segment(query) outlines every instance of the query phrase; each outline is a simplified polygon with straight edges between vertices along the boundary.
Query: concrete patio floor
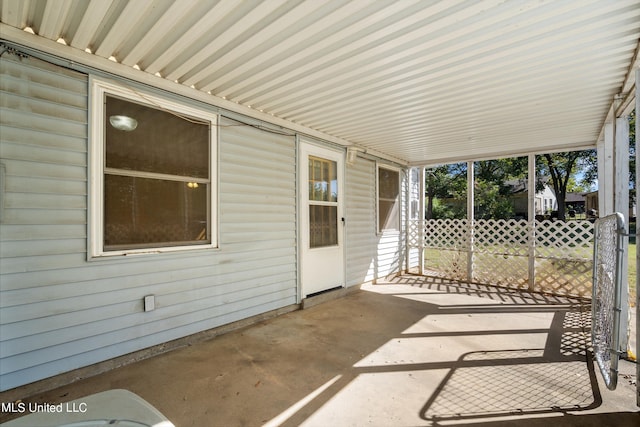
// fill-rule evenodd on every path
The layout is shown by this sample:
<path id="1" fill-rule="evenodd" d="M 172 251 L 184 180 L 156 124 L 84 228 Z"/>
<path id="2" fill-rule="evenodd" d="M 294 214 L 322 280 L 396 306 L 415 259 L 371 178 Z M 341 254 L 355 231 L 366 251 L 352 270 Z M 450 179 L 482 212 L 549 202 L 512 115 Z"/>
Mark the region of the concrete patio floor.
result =
<path id="1" fill-rule="evenodd" d="M 197 426 L 415 426 L 473 424 L 496 426 L 640 426 L 640 415 L 635 396 L 635 364 L 623 360 L 617 390 L 612 392 L 605 387 L 588 354 L 590 307 L 578 301 L 478 285 L 457 284 L 414 276 L 404 276 L 391 282 L 363 286 L 361 291 L 303 310 L 297 311 L 102 374 L 23 400 L 27 402 L 64 402 L 109 389 L 128 389 L 150 402 L 178 427 Z"/>

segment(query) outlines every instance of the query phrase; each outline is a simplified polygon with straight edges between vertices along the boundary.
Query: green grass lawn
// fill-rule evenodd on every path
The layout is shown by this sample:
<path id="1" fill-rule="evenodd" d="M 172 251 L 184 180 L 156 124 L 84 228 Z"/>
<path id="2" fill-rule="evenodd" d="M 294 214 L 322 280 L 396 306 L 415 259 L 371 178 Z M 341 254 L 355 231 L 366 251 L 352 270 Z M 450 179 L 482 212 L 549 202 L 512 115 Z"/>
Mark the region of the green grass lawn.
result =
<path id="1" fill-rule="evenodd" d="M 425 267 L 427 270 L 438 271 L 453 269 L 452 264 L 457 268 L 461 269 L 460 274 L 466 274 L 466 259 L 463 254 L 452 251 L 442 251 L 428 248 L 425 252 Z M 631 239 L 632 242 L 629 244 L 628 259 L 629 298 L 630 306 L 635 306 L 636 292 L 636 277 L 637 273 L 636 260 L 636 246 L 635 239 Z M 520 267 L 522 278 L 511 278 L 516 282 L 527 279 L 527 259 L 518 257 L 505 257 L 504 261 L 513 270 L 514 264 L 523 263 Z M 554 268 L 557 270 L 563 270 L 563 263 L 559 262 L 547 262 L 541 267 L 548 268 Z M 456 256 L 461 259 L 451 261 L 450 256 Z M 561 271 L 555 271 L 552 275 L 565 274 Z M 573 274 L 570 267 L 567 275 Z M 503 270 L 503 268 L 493 266 L 499 270 Z M 453 273 L 449 271 L 449 274 Z"/>

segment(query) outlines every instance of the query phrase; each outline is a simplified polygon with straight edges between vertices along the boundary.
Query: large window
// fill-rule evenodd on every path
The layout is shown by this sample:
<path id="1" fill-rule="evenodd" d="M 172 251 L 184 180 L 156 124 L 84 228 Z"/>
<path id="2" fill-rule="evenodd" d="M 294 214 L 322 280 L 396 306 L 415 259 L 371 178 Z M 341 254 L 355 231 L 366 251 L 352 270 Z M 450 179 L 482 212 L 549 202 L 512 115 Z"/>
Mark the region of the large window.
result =
<path id="1" fill-rule="evenodd" d="M 216 116 L 211 113 L 93 79 L 92 88 L 93 99 L 91 161 L 92 168 L 90 237 L 93 256 L 189 249 L 215 246 L 215 193 Z"/>
<path id="2" fill-rule="evenodd" d="M 382 167 L 378 167 L 378 177 L 377 181 L 378 185 L 378 232 L 382 232 L 388 230 L 395 231 L 399 231 L 400 221 L 399 211 L 400 207 L 399 199 L 400 189 L 400 179 L 398 170 Z"/>

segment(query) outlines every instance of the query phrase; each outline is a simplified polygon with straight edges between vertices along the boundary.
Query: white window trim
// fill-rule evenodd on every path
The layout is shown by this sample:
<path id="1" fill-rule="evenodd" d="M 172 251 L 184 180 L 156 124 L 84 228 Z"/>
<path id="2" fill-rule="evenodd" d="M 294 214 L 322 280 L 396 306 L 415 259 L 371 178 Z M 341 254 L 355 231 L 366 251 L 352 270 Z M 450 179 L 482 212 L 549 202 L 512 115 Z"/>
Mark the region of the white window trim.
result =
<path id="1" fill-rule="evenodd" d="M 375 221 L 376 233 L 377 235 L 388 234 L 400 234 L 401 227 L 402 205 L 402 178 L 401 169 L 399 168 L 384 164 L 376 163 L 375 184 L 376 182 L 375 191 L 375 204 L 376 214 Z M 398 173 L 398 210 L 399 208 L 397 229 L 379 229 L 380 219 L 379 221 L 380 215 L 379 206 L 380 208 L 379 191 L 380 186 L 379 179 L 379 169 L 384 169 L 396 172 Z"/>
<path id="2" fill-rule="evenodd" d="M 217 165 L 218 149 L 217 114 L 160 97 L 110 81 L 97 78 L 90 76 L 89 125 L 90 130 L 88 149 L 89 161 L 88 184 L 88 259 L 105 257 L 187 251 L 200 251 L 204 249 L 216 248 L 218 244 L 218 226 L 217 222 L 218 196 L 218 180 Z M 108 251 L 104 251 L 104 219 L 105 127 L 105 94 L 113 95 L 155 108 L 163 108 L 210 122 L 210 167 L 209 222 L 211 243 L 204 245 L 195 245 L 175 246 Z"/>

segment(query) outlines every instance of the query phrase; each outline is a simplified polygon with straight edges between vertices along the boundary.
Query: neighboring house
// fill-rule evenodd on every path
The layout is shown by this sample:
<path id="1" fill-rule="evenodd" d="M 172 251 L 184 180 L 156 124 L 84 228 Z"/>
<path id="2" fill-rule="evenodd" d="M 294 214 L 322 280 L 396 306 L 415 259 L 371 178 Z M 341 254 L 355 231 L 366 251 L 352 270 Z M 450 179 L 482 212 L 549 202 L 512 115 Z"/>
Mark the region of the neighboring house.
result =
<path id="1" fill-rule="evenodd" d="M 568 192 L 565 197 L 565 206 L 567 214 L 571 211 L 575 212 L 576 214 L 580 214 L 585 212 L 586 198 L 584 194 L 582 193 Z"/>
<path id="2" fill-rule="evenodd" d="M 599 203 L 598 190 L 584 194 L 585 202 L 585 210 L 587 213 L 595 211 L 597 217 L 597 213 L 599 209 Z M 635 219 L 637 215 L 637 204 L 633 203 L 629 210 L 628 214 L 630 219 Z"/>
<path id="3" fill-rule="evenodd" d="M 507 181 L 507 184 L 512 187 L 511 199 L 514 207 L 514 212 L 516 217 L 527 218 L 528 214 L 528 198 L 527 179 Z M 557 200 L 555 194 L 549 185 L 545 184 L 543 190 L 536 192 L 534 201 L 535 205 L 535 215 L 545 215 L 557 209 Z"/>

